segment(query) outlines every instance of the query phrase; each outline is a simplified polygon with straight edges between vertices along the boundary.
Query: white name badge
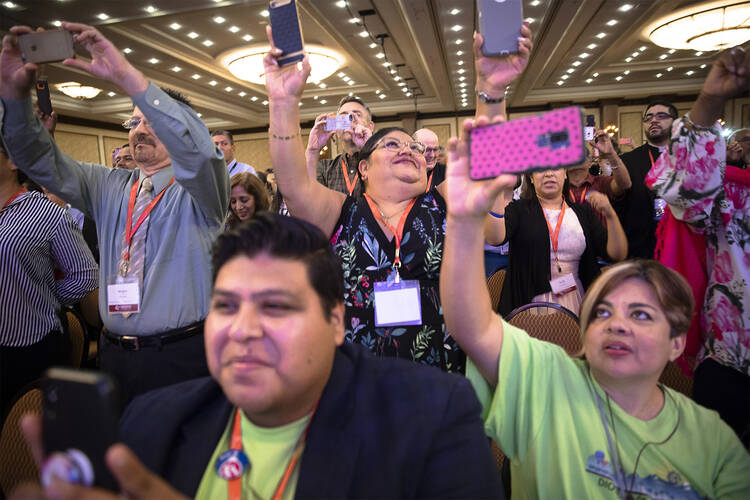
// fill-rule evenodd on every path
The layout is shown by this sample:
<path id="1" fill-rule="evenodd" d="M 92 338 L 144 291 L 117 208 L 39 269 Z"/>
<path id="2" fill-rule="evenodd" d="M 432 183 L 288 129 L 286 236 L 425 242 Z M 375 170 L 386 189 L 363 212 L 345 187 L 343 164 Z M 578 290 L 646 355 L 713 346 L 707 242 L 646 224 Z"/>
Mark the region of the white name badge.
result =
<path id="1" fill-rule="evenodd" d="M 140 310 L 140 284 L 137 276 L 132 276 L 122 277 L 118 275 L 109 279 L 107 289 L 108 312 L 111 314 L 126 313 L 138 313 Z"/>
<path id="2" fill-rule="evenodd" d="M 419 280 L 402 280 L 397 283 L 393 282 L 374 282 L 374 289 L 375 325 L 380 327 L 402 325 L 422 325 L 420 291 Z"/>
<path id="3" fill-rule="evenodd" d="M 572 291 L 576 289 L 577 285 L 574 275 L 571 273 L 562 276 L 556 279 L 550 281 L 550 284 L 552 291 L 555 295 L 563 295 Z"/>

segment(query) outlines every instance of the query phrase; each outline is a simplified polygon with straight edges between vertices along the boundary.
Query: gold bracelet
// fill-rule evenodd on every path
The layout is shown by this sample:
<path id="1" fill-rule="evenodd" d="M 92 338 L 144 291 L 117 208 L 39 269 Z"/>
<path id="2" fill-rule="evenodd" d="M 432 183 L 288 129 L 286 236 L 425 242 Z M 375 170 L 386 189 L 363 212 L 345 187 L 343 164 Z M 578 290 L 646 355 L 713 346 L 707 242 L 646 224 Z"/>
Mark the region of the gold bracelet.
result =
<path id="1" fill-rule="evenodd" d="M 301 135 L 301 130 L 298 130 L 295 134 L 287 136 L 279 136 L 274 133 L 269 129 L 269 133 L 270 137 L 274 139 L 286 141 L 291 140 Z"/>

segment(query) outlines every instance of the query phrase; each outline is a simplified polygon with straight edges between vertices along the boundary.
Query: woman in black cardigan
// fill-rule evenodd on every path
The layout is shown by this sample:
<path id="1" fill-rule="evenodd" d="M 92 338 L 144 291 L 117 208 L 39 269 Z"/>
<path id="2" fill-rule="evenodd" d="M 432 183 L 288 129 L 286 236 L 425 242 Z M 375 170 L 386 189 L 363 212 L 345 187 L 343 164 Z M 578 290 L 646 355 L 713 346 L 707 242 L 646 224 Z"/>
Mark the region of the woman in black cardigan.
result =
<path id="1" fill-rule="evenodd" d="M 621 225 L 607 197 L 601 193 L 591 192 L 586 197 L 591 206 L 566 202 L 568 185 L 564 169 L 551 169 L 526 175 L 520 200 L 511 201 L 505 208 L 502 239 L 510 243 L 509 266 L 499 305 L 499 312 L 505 316 L 515 308 L 533 301 L 545 301 L 559 303 L 577 313 L 582 294 L 599 272 L 597 257 L 606 256 L 612 261 L 623 260 L 627 254 L 627 241 Z M 609 231 L 599 221 L 594 210 L 601 213 L 606 220 Z"/>

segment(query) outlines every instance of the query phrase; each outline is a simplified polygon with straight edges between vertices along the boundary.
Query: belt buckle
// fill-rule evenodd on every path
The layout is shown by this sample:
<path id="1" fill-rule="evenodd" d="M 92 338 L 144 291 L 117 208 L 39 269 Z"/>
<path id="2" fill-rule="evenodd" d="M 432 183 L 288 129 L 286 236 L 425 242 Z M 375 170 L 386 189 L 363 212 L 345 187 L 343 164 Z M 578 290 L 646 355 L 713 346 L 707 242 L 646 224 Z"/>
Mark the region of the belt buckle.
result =
<path id="1" fill-rule="evenodd" d="M 120 340 L 120 344 L 123 349 L 137 351 L 140 349 L 139 340 L 139 336 L 121 336 L 119 340 Z"/>

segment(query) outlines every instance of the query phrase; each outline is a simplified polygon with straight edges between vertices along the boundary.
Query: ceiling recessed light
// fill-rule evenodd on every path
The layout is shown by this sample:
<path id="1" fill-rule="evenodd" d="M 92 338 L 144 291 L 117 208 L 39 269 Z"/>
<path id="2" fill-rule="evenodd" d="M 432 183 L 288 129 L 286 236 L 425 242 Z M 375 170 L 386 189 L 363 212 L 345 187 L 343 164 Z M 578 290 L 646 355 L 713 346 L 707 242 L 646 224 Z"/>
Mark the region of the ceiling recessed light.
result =
<path id="1" fill-rule="evenodd" d="M 320 83 L 318 86 L 320 87 L 318 88 L 323 88 L 323 89 L 327 87 L 328 86 L 324 83 Z"/>
<path id="2" fill-rule="evenodd" d="M 648 47 L 646 46 L 640 46 L 638 50 L 642 52 L 646 50 L 647 50 Z"/>
<path id="3" fill-rule="evenodd" d="M 706 68 L 707 65 L 706 64 L 702 64 L 700 67 L 700 69 L 702 69 Z"/>
<path id="4" fill-rule="evenodd" d="M 268 101 L 266 100 L 265 100 L 261 103 L 265 106 L 269 105 L 268 104 Z"/>
<path id="5" fill-rule="evenodd" d="M 231 27 L 227 29 L 232 33 L 236 33 L 240 31 L 240 28 L 236 26 L 231 26 Z"/>
<path id="6" fill-rule="evenodd" d="M 202 78 L 201 77 L 201 75 L 199 74 L 194 74 L 190 77 L 195 80 Z"/>
<path id="7" fill-rule="evenodd" d="M 153 13 L 157 11 L 157 8 L 153 6 L 150 5 L 144 8 L 144 10 L 148 13 Z"/>
<path id="8" fill-rule="evenodd" d="M 633 7 L 633 5 L 629 4 L 624 4 L 617 9 L 622 12 L 626 12 L 632 9 Z"/>
<path id="9" fill-rule="evenodd" d="M 630 55 L 635 58 L 639 56 L 640 54 L 640 52 L 636 52 L 638 51 L 635 52 Z"/>
<path id="10" fill-rule="evenodd" d="M 406 83 L 404 82 L 400 82 L 399 81 L 398 86 L 406 86 Z"/>
<path id="11" fill-rule="evenodd" d="M 241 97 L 245 97 L 243 96 L 247 95 L 247 93 L 243 91 L 242 91 L 237 94 Z"/>
<path id="12" fill-rule="evenodd" d="M 564 81 L 563 80 L 559 80 L 557 83 L 558 86 L 562 86 L 564 83 Z"/>
<path id="13" fill-rule="evenodd" d="M 455 55 L 460 56 L 464 54 L 464 52 L 460 50 L 455 53 L 457 54 Z"/>
<path id="14" fill-rule="evenodd" d="M 457 39 L 455 42 L 455 44 L 459 45 L 464 42 L 463 41 L 462 39 Z"/>
<path id="15" fill-rule="evenodd" d="M 541 2 L 539 0 L 535 0 L 530 3 L 530 6 L 534 7 L 539 5 Z"/>
<path id="16" fill-rule="evenodd" d="M 625 60 L 625 62 L 630 62 L 634 59 L 631 57 L 627 57 Z"/>
<path id="17" fill-rule="evenodd" d="M 359 23 L 359 18 L 354 17 L 349 19 L 349 23 L 354 24 Z"/>
<path id="18" fill-rule="evenodd" d="M 106 94 L 111 97 L 112 97 L 116 95 L 116 93 L 112 91 L 111 91 Z"/>
<path id="19" fill-rule="evenodd" d="M 110 16 L 105 13 L 100 13 L 96 15 L 97 18 L 101 20 L 105 20 L 109 19 Z"/>
<path id="20" fill-rule="evenodd" d="M 599 76 L 599 73 L 598 72 L 594 72 L 596 73 L 592 73 L 594 74 L 592 75 L 594 78 Z"/>
<path id="21" fill-rule="evenodd" d="M 132 49 L 126 47 L 126 48 L 123 49 L 123 53 L 128 54 L 132 53 Z"/>
<path id="22" fill-rule="evenodd" d="M 464 74 L 465 72 L 465 70 L 464 69 L 461 69 L 457 70 L 457 73 L 460 74 Z"/>
<path id="23" fill-rule="evenodd" d="M 359 36 L 364 38 L 369 36 L 369 32 L 366 30 L 364 30 L 359 33 Z"/>
<path id="24" fill-rule="evenodd" d="M 607 36 L 607 34 L 603 32 L 601 32 L 596 35 L 597 38 L 602 39 Z"/>
<path id="25" fill-rule="evenodd" d="M 535 20 L 534 18 L 529 17 L 525 19 L 525 22 L 529 24 L 533 24 Z"/>
<path id="26" fill-rule="evenodd" d="M 663 74 L 662 73 L 658 73 L 654 76 L 657 78 L 659 78 L 663 76 Z"/>
<path id="27" fill-rule="evenodd" d="M 178 72 L 182 71 L 182 68 L 178 66 L 174 66 L 170 69 L 174 72 Z"/>
<path id="28" fill-rule="evenodd" d="M 586 83 L 590 83 L 589 84 L 594 80 L 592 78 L 588 78 L 587 80 L 586 78 Z"/>
<path id="29" fill-rule="evenodd" d="M 380 59 L 384 58 L 385 56 L 386 55 L 382 52 L 381 52 L 377 54 L 376 53 L 376 57 Z"/>
<path id="30" fill-rule="evenodd" d="M 462 26 L 460 25 L 455 25 L 451 27 L 451 29 L 452 31 L 457 32 L 461 30 L 462 28 Z"/>
<path id="31" fill-rule="evenodd" d="M 412 94 L 409 92 L 407 92 L 406 95 L 407 97 L 411 97 Z"/>
<path id="32" fill-rule="evenodd" d="M 152 64 L 156 64 L 160 62 L 160 60 L 152 57 L 147 61 Z"/>
<path id="33" fill-rule="evenodd" d="M 464 81 L 466 77 L 462 76 L 457 79 L 460 81 Z"/>
<path id="34" fill-rule="evenodd" d="M 597 47 L 597 44 L 592 43 L 587 46 L 588 49 L 593 49 Z"/>
<path id="35" fill-rule="evenodd" d="M 197 115 L 199 118 L 203 116 L 202 113 L 198 112 Z"/>
<path id="36" fill-rule="evenodd" d="M 264 17 L 268 17 L 269 15 L 269 11 L 264 9 L 265 10 L 260 11 L 260 16 Z"/>
<path id="37" fill-rule="evenodd" d="M 169 25 L 169 27 L 173 30 L 178 30 L 183 26 L 178 23 L 175 22 Z"/>
<path id="38" fill-rule="evenodd" d="M 249 99 L 254 102 L 258 100 L 258 97 L 257 96 L 253 96 Z"/>
<path id="39" fill-rule="evenodd" d="M 628 75 L 630 72 L 630 70 L 626 70 L 622 73 L 625 75 Z"/>
<path id="40" fill-rule="evenodd" d="M 391 63 L 387 61 L 386 61 L 382 63 L 382 66 L 387 67 L 391 65 Z"/>
<path id="41" fill-rule="evenodd" d="M 670 67 L 666 68 L 666 71 L 670 72 L 671 71 L 674 69 L 671 65 Z"/>
<path id="42" fill-rule="evenodd" d="M 607 21 L 606 25 L 611 26 L 617 25 L 618 21 L 614 19 Z"/>
<path id="43" fill-rule="evenodd" d="M 667 52 L 670 54 L 674 54 L 676 51 L 675 49 L 671 49 Z"/>
<path id="44" fill-rule="evenodd" d="M 61 21 L 57 20 L 55 20 L 51 22 L 52 25 L 56 27 L 60 27 L 62 25 Z"/>
<path id="45" fill-rule="evenodd" d="M 399 81 L 401 79 L 400 76 L 397 75 L 393 77 L 394 81 Z"/>
<path id="46" fill-rule="evenodd" d="M 448 12 L 452 15 L 456 15 L 461 12 L 459 9 L 455 8 Z"/>
<path id="47" fill-rule="evenodd" d="M 355 84 L 356 83 L 352 80 L 350 80 L 346 83 L 351 86 Z"/>
<path id="48" fill-rule="evenodd" d="M 340 73 L 337 73 L 337 76 L 341 78 L 343 78 L 347 75 L 346 74 L 342 72 L 338 72 Z"/>
<path id="49" fill-rule="evenodd" d="M 622 76 L 618 76 L 615 78 L 617 81 L 621 81 L 623 77 Z"/>
<path id="50" fill-rule="evenodd" d="M 375 42 L 369 44 L 369 48 L 371 48 L 372 49 L 377 47 L 378 46 Z"/>
<path id="51" fill-rule="evenodd" d="M 590 56 L 590 54 L 585 52 L 582 53 L 578 55 L 579 58 L 584 59 Z"/>
<path id="52" fill-rule="evenodd" d="M 582 64 L 581 61 L 575 60 L 577 61 L 573 61 L 571 64 L 576 67 L 581 65 Z"/>
<path id="53" fill-rule="evenodd" d="M 217 81 L 213 80 L 207 83 L 211 86 L 215 86 L 219 83 Z"/>
<path id="54" fill-rule="evenodd" d="M 251 41 L 253 38 L 253 36 L 248 34 L 246 34 L 242 36 L 242 39 L 247 42 Z"/>
<path id="55" fill-rule="evenodd" d="M 460 66 L 464 64 L 464 61 L 458 61 L 457 64 L 458 65 Z"/>
<path id="56" fill-rule="evenodd" d="M 462 82 L 459 86 L 459 87 L 463 88 L 467 86 L 467 83 L 466 82 Z"/>
<path id="57" fill-rule="evenodd" d="M 347 2 L 344 0 L 339 0 L 341 1 L 337 1 L 335 5 L 340 8 L 344 8 L 347 6 Z"/>
<path id="58" fill-rule="evenodd" d="M 207 39 L 202 42 L 202 43 L 204 46 L 209 47 L 213 45 L 215 43 L 208 39 Z"/>
<path id="59" fill-rule="evenodd" d="M 694 71 L 690 70 L 685 73 L 688 76 L 690 76 L 694 74 Z"/>
<path id="60" fill-rule="evenodd" d="M 226 86 L 224 90 L 227 92 L 230 92 L 234 89 L 230 86 Z"/>
<path id="61" fill-rule="evenodd" d="M 386 98 L 386 95 L 384 94 L 379 94 L 379 98 L 382 99 Z"/>
<path id="62" fill-rule="evenodd" d="M 12 9 L 17 7 L 17 4 L 14 3 L 9 1 L 5 1 L 7 2 L 3 2 L 3 6 L 4 6 L 9 9 Z"/>
<path id="63" fill-rule="evenodd" d="M 567 80 L 569 77 L 569 75 L 565 74 L 566 75 L 562 75 L 560 78 L 563 80 Z"/>
<path id="64" fill-rule="evenodd" d="M 662 60 L 667 58 L 668 56 L 668 54 L 663 54 L 659 56 L 659 59 Z"/>
<path id="65" fill-rule="evenodd" d="M 703 52 L 701 51 L 699 51 L 694 54 L 696 55 L 694 56 L 699 57 L 703 55 Z"/>
<path id="66" fill-rule="evenodd" d="M 199 37 L 199 34 L 195 32 L 191 32 L 186 35 L 190 38 L 193 39 Z"/>

